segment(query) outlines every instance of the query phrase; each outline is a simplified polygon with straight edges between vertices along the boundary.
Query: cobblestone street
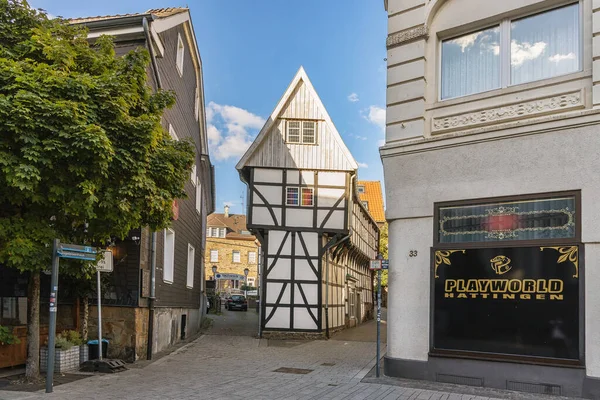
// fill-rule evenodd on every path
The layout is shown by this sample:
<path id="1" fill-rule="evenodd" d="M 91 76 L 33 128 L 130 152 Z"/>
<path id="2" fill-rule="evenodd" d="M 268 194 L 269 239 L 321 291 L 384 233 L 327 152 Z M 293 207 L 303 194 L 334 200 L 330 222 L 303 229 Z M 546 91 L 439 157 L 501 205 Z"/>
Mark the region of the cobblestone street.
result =
<path id="1" fill-rule="evenodd" d="M 240 328 L 240 321 L 254 322 L 255 318 L 251 311 L 234 313 L 225 311 L 222 316 L 211 316 L 216 319 L 212 334 L 204 335 L 173 353 L 143 368 L 135 368 L 119 374 L 99 375 L 55 387 L 53 394 L 0 391 L 0 399 L 45 399 L 49 400 L 68 399 L 86 400 L 99 399 L 255 399 L 356 399 L 479 400 L 501 398 L 520 398 L 539 399 L 545 397 L 458 387 L 374 377 L 376 342 L 365 340 L 365 332 L 376 328 L 373 321 L 354 330 L 348 330 L 338 335 L 334 341 L 270 341 L 256 339 L 250 336 L 234 336 L 235 329 L 252 329 Z M 274 371 L 281 368 L 288 368 L 288 373 Z M 357 332 L 356 340 L 352 340 L 352 332 Z M 235 325 L 239 328 L 226 328 Z"/>

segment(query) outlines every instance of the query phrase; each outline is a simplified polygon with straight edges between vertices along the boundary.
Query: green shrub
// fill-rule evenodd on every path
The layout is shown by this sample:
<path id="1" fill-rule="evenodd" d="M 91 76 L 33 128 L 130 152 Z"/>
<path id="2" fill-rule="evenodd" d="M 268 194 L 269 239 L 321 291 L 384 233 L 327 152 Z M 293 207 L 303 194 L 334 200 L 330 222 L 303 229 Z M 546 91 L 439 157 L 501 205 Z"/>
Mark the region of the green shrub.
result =
<path id="1" fill-rule="evenodd" d="M 12 328 L 0 325 L 0 344 L 3 345 L 19 344 L 20 340 L 12 333 Z"/>
<path id="2" fill-rule="evenodd" d="M 79 332 L 74 330 L 65 330 L 67 331 L 63 331 L 60 335 L 65 338 L 71 343 L 75 346 L 78 346 L 84 344 L 84 341 Z"/>

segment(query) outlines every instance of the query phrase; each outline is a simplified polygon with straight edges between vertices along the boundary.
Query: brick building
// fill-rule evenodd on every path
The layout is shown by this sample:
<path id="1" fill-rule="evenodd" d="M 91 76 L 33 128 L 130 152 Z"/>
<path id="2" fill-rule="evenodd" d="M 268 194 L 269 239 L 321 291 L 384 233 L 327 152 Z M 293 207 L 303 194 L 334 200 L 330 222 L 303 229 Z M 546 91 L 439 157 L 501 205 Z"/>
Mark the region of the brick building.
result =
<path id="1" fill-rule="evenodd" d="M 220 274 L 237 274 L 239 279 L 218 279 L 217 291 L 231 293 L 232 289 L 241 289 L 245 278 L 244 271 L 247 267 L 249 271 L 247 279 L 249 286 L 258 287 L 258 265 L 260 250 L 260 245 L 257 239 L 246 229 L 246 215 L 229 214 L 229 207 L 225 205 L 225 212 L 221 214 L 215 213 L 208 216 L 207 225 L 207 235 L 205 261 L 205 273 L 208 280 L 215 280 L 215 275 L 212 270 L 212 266 L 217 266 L 217 279 Z"/>

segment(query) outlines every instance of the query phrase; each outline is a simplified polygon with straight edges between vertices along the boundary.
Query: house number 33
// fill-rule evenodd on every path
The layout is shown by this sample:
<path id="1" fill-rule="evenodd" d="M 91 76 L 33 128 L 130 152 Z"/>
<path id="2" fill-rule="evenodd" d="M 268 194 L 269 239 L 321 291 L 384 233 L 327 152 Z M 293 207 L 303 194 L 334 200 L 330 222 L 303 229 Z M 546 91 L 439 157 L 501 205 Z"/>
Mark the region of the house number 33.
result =
<path id="1" fill-rule="evenodd" d="M 410 250 L 409 253 L 409 257 L 417 257 L 418 253 L 417 250 Z"/>

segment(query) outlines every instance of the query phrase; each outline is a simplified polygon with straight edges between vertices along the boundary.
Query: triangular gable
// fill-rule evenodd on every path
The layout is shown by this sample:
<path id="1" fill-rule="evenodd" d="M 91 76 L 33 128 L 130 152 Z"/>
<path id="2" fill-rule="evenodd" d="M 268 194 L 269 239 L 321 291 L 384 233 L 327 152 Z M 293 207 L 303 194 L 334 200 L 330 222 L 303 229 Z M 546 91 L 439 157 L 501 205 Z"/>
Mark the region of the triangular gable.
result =
<path id="1" fill-rule="evenodd" d="M 269 118 L 252 144 L 237 164 L 236 169 L 241 170 L 246 166 L 316 169 L 339 170 L 357 170 L 358 166 L 342 139 L 308 77 L 304 69 L 300 67 L 294 78 L 283 95 Z M 312 117 L 320 120 L 321 131 L 317 146 L 308 145 L 285 144 L 282 135 L 282 131 L 278 131 L 282 116 L 288 112 L 290 105 L 300 95 L 310 101 L 319 118 Z M 306 154 L 300 154 L 303 150 Z"/>

